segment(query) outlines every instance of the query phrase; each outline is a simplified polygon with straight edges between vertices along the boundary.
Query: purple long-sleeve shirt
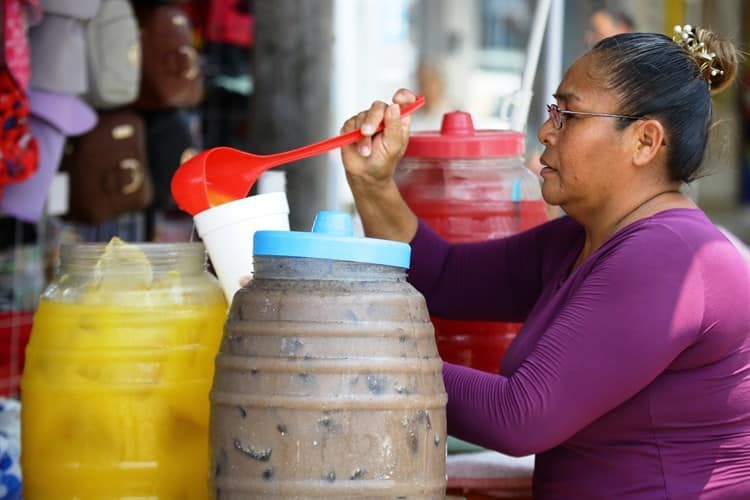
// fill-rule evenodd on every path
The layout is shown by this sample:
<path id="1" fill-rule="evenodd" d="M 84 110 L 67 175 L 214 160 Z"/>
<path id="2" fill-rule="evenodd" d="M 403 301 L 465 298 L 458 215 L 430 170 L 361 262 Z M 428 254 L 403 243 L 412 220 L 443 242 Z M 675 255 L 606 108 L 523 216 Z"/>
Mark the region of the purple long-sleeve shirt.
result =
<path id="1" fill-rule="evenodd" d="M 699 209 L 670 209 L 622 228 L 573 271 L 569 272 L 584 242 L 583 227 L 567 216 L 523 233 L 498 241 L 449 245 L 422 223 L 412 243 L 411 283 L 425 295 L 431 313 L 447 318 L 522 321 L 524 325 L 505 355 L 500 376 L 445 363 L 444 376 L 448 398 L 449 432 L 455 436 L 510 455 L 535 454 L 534 491 L 536 499 L 665 498 L 750 499 L 750 271 L 734 247 Z"/>

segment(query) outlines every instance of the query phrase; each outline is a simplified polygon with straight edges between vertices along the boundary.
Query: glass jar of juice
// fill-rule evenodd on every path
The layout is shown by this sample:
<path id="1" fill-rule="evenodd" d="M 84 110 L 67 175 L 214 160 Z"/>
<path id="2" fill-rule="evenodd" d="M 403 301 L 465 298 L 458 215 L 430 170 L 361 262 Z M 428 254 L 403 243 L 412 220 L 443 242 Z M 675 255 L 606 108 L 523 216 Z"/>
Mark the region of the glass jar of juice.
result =
<path id="1" fill-rule="evenodd" d="M 131 498 L 168 499 L 207 499 L 209 392 L 227 307 L 219 282 L 206 271 L 205 249 L 201 243 L 160 244 L 150 243 L 130 245 L 116 239 L 107 244 L 81 244 L 61 247 L 61 261 L 53 282 L 44 290 L 33 324 L 22 382 L 22 462 L 25 500 Z"/>

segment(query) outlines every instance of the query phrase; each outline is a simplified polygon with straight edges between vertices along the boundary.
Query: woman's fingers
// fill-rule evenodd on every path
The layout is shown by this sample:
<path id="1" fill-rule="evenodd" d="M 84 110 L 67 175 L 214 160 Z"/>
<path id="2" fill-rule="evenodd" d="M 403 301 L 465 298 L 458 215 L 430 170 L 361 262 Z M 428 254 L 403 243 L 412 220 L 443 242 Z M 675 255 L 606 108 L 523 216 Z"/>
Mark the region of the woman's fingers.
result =
<path id="1" fill-rule="evenodd" d="M 341 132 L 344 133 L 359 129 L 364 137 L 353 146 L 360 156 L 370 158 L 375 147 L 387 157 L 394 157 L 402 154 L 408 141 L 410 117 L 400 118 L 400 105 L 408 104 L 416 100 L 415 94 L 407 89 L 399 89 L 393 96 L 394 104 L 389 105 L 382 101 L 374 101 L 368 110 L 363 111 L 348 119 L 342 127 Z M 382 122 L 386 123 L 382 136 L 375 135 L 378 125 Z"/>
<path id="2" fill-rule="evenodd" d="M 401 105 L 408 104 L 416 100 L 416 95 L 408 89 L 401 88 L 394 94 L 393 98 L 393 102 Z"/>
<path id="3" fill-rule="evenodd" d="M 387 106 L 383 101 L 374 101 L 369 110 L 362 112 L 357 115 L 357 126 L 365 137 L 357 143 L 357 149 L 360 155 L 365 157 L 369 157 L 372 151 L 372 137 L 376 130 L 378 125 L 383 119 L 385 110 Z"/>
<path id="4" fill-rule="evenodd" d="M 340 130 L 341 135 L 342 134 L 347 133 L 357 129 L 358 128 L 356 124 L 357 122 L 357 116 L 355 115 L 345 121 Z"/>
<path id="5" fill-rule="evenodd" d="M 361 126 L 361 131 L 363 135 L 370 136 L 374 134 L 379 124 L 384 118 L 385 111 L 387 107 L 386 103 L 382 101 L 374 101 L 369 109 L 366 113 L 365 119 Z"/>
<path id="6" fill-rule="evenodd" d="M 365 137 L 356 143 L 355 142 L 355 147 L 360 155 L 365 156 L 369 156 L 371 150 L 371 146 L 372 140 L 370 136 L 363 136 Z M 361 129 L 368 115 L 368 111 L 362 111 L 353 117 L 354 123 L 354 130 Z"/>
<path id="7" fill-rule="evenodd" d="M 408 141 L 408 137 L 409 127 L 408 120 L 405 121 L 400 118 L 400 105 L 394 103 L 388 107 L 385 116 L 385 127 L 383 132 L 382 145 L 386 156 L 391 157 L 400 156 L 403 152 Z"/>

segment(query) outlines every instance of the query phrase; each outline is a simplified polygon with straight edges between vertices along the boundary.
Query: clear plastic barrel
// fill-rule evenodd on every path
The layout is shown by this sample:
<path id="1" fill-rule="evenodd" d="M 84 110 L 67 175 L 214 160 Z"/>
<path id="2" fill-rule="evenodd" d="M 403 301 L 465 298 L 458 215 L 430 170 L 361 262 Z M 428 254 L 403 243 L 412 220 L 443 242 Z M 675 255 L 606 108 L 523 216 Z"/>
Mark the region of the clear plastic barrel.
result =
<path id="1" fill-rule="evenodd" d="M 336 260 L 255 255 L 255 278 L 235 295 L 216 364 L 217 370 L 212 392 L 211 435 L 215 497 L 223 499 L 293 499 L 300 498 L 351 499 L 444 499 L 446 484 L 446 396 L 442 376 L 442 368 L 424 299 L 406 280 L 404 268 Z"/>
<path id="2" fill-rule="evenodd" d="M 405 157 L 396 170 L 396 182 L 407 203 L 419 218 L 448 241 L 458 243 L 479 241 L 510 236 L 548 221 L 547 206 L 542 197 L 538 178 L 524 166 L 522 155 L 470 158 L 439 158 Z M 432 316 L 436 332 L 437 346 L 443 360 L 494 373 L 498 372 L 504 352 L 521 327 L 520 323 L 451 320 Z"/>

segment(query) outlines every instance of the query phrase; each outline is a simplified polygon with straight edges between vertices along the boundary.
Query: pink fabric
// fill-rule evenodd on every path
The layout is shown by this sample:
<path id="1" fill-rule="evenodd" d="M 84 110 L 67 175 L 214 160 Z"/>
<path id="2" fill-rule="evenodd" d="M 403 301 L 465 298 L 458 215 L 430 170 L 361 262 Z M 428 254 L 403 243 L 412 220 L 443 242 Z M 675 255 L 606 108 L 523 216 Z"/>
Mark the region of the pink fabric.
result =
<path id="1" fill-rule="evenodd" d="M 242 47 L 248 47 L 252 45 L 254 41 L 254 20 L 252 16 L 239 10 L 237 1 L 231 0 L 213 0 L 209 2 L 209 9 L 206 33 L 206 38 L 212 41 L 230 44 Z"/>
<path id="2" fill-rule="evenodd" d="M 3 0 L 5 11 L 5 57 L 8 66 L 13 76 L 25 90 L 29 88 L 30 70 L 29 47 L 27 35 L 27 27 L 38 20 L 40 11 L 38 0 Z"/>

